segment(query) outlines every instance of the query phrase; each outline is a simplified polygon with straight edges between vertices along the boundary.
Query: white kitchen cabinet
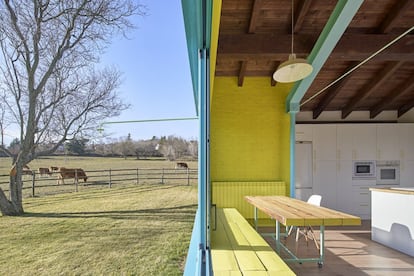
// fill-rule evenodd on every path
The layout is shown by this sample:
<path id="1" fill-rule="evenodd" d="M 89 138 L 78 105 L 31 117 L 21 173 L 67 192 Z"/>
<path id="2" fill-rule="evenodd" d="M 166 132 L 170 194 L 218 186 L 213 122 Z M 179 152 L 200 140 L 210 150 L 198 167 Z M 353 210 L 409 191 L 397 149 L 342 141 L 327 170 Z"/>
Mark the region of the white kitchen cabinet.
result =
<path id="1" fill-rule="evenodd" d="M 352 186 L 352 160 L 342 160 L 337 162 L 337 206 L 338 210 L 343 212 L 350 213 L 354 211 L 349 201 L 353 196 L 352 191 L 353 193 Z"/>
<path id="2" fill-rule="evenodd" d="M 403 187 L 414 187 L 414 160 L 401 160 L 400 165 L 400 186 Z"/>
<path id="3" fill-rule="evenodd" d="M 353 159 L 356 160 L 376 160 L 376 145 L 377 147 L 376 140 L 377 140 L 376 125 L 372 124 L 360 124 L 358 125 L 353 125 L 352 134 L 353 132 L 353 142 L 355 150 L 355 155 Z"/>
<path id="4" fill-rule="evenodd" d="M 337 150 L 336 141 L 336 125 L 313 125 L 313 145 L 314 153 L 313 151 L 314 160 L 337 160 L 336 154 Z"/>
<path id="5" fill-rule="evenodd" d="M 399 139 L 399 135 L 398 126 L 395 124 L 383 124 L 381 125 L 377 125 L 377 160 L 400 160 Z"/>
<path id="6" fill-rule="evenodd" d="M 328 160 L 315 160 L 313 166 L 314 164 L 313 173 L 313 190 L 314 194 L 318 194 L 322 196 L 321 206 L 324 206 L 329 208 L 336 209 L 337 207 L 337 165 L 336 161 Z"/>
<path id="7" fill-rule="evenodd" d="M 402 161 L 405 160 L 414 160 L 414 124 L 410 124 L 406 123 L 408 124 L 399 124 L 398 127 L 399 144 L 400 158 Z"/>
<path id="8" fill-rule="evenodd" d="M 354 138 L 355 134 L 353 132 L 353 126 L 349 124 L 344 124 L 342 125 L 338 125 L 337 128 L 337 156 L 339 160 L 351 160 L 355 159 L 354 157 L 356 154 L 354 144 Z"/>
<path id="9" fill-rule="evenodd" d="M 296 141 L 304 141 L 308 142 L 313 141 L 313 125 L 311 124 L 299 124 L 295 126 L 295 133 Z"/>
<path id="10" fill-rule="evenodd" d="M 351 213 L 355 215 L 359 216 L 363 219 L 369 219 L 371 214 L 371 195 L 369 189 L 369 188 L 373 186 L 368 185 L 366 186 L 353 186 L 352 196 L 353 197 L 348 200 L 350 200 L 351 208 L 353 209 Z"/>
<path id="11" fill-rule="evenodd" d="M 337 126 L 337 155 L 339 160 L 376 160 L 376 126 L 372 124 L 362 124 L 358 125 L 354 124 L 345 124 Z"/>

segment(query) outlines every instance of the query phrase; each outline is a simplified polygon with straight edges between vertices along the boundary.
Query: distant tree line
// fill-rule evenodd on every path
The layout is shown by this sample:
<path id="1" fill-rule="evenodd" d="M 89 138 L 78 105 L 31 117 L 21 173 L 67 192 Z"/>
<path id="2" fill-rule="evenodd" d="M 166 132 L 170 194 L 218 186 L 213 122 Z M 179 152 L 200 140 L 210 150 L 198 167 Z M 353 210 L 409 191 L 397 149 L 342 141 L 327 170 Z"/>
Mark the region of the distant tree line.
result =
<path id="1" fill-rule="evenodd" d="M 54 154 L 61 155 L 66 154 L 70 155 L 89 156 L 107 156 L 116 157 L 116 156 L 125 158 L 130 157 L 135 157 L 136 159 L 159 158 L 164 158 L 171 161 L 181 159 L 197 159 L 198 151 L 198 142 L 195 140 L 187 140 L 183 138 L 172 135 L 159 137 L 154 136 L 150 139 L 146 140 L 133 140 L 130 134 L 128 136 L 117 138 L 107 138 L 105 142 L 97 142 L 84 138 L 72 139 L 63 144 Z M 11 152 L 19 152 L 21 144 L 16 137 L 7 148 Z M 39 149 L 50 147 L 50 145 L 38 144 Z"/>

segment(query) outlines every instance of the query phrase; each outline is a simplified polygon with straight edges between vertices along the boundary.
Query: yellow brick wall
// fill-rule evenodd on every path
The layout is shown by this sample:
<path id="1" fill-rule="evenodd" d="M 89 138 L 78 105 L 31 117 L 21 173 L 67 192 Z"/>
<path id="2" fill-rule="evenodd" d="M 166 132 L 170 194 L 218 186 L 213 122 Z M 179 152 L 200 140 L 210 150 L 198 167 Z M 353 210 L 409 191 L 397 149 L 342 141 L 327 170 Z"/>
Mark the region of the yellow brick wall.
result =
<path id="1" fill-rule="evenodd" d="M 286 184 L 283 182 L 272 181 L 274 182 L 258 182 L 247 181 L 243 182 L 212 182 L 212 203 L 216 205 L 217 208 L 236 208 L 244 218 L 253 219 L 254 217 L 254 210 L 253 205 L 249 204 L 244 198 L 245 196 L 274 195 L 284 195 L 286 190 Z M 259 212 L 259 218 L 268 218 L 268 216 L 261 212 Z"/>
<path id="2" fill-rule="evenodd" d="M 269 78 L 245 78 L 243 86 L 238 88 L 236 77 L 216 77 L 214 83 L 214 91 L 211 106 L 211 122 L 210 126 L 211 156 L 211 181 L 284 181 L 287 185 L 286 195 L 289 189 L 289 160 L 290 116 L 286 113 L 285 103 L 287 95 L 291 88 L 291 84 L 278 84 L 272 88 Z"/>

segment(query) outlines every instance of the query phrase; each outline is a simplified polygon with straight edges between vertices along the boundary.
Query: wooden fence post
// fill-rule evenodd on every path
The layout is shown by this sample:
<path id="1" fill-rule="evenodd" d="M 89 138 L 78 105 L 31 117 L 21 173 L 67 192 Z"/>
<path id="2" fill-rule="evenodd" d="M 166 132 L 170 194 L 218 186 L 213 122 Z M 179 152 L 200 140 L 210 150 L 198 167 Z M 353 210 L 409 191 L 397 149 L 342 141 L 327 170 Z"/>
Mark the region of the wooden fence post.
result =
<path id="1" fill-rule="evenodd" d="M 139 170 L 137 167 L 136 172 L 136 184 L 139 184 Z"/>
<path id="2" fill-rule="evenodd" d="M 162 170 L 162 177 L 161 184 L 164 184 L 164 167 Z"/>
<path id="3" fill-rule="evenodd" d="M 111 169 L 109 169 L 109 188 L 111 188 L 112 184 L 112 178 L 111 180 L 112 176 L 111 173 Z"/>
<path id="4" fill-rule="evenodd" d="M 32 197 L 35 197 L 35 176 L 36 174 L 33 170 L 32 179 Z"/>
<path id="5" fill-rule="evenodd" d="M 189 169 L 187 166 L 187 183 L 188 187 L 190 184 L 190 178 Z"/>
<path id="6" fill-rule="evenodd" d="M 75 169 L 75 191 L 78 192 L 78 178 L 77 169 Z"/>

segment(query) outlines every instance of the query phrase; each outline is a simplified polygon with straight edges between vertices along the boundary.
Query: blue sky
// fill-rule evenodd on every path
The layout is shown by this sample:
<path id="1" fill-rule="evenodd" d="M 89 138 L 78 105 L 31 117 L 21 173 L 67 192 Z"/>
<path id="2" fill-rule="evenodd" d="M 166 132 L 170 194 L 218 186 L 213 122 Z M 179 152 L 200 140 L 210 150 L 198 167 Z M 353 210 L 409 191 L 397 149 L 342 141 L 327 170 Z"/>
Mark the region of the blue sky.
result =
<path id="1" fill-rule="evenodd" d="M 168 118 L 181 118 L 196 117 L 192 86 L 187 52 L 183 18 L 180 0 L 153 0 L 149 1 L 139 1 L 148 7 L 148 15 L 144 17 L 136 17 L 134 21 L 138 28 L 128 35 L 130 39 L 126 39 L 122 37 L 116 37 L 102 58 L 100 63 L 115 66 L 123 73 L 123 82 L 120 89 L 120 97 L 126 102 L 131 104 L 131 109 L 124 111 L 119 117 L 107 119 L 110 121 L 123 121 Z M 126 137 L 130 133 L 133 140 L 149 139 L 153 136 L 170 135 L 178 136 L 189 139 L 198 137 L 198 124 L 196 119 L 191 121 L 176 121 L 120 124 L 104 124 L 105 133 L 110 134 L 112 138 Z"/>

